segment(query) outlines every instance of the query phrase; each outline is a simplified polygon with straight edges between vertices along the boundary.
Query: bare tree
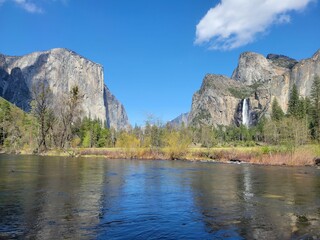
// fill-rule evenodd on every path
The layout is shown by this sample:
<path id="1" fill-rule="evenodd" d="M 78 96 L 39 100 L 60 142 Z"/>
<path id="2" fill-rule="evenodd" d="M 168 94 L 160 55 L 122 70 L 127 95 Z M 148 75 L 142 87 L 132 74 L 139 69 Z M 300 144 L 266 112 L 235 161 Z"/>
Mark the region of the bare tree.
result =
<path id="1" fill-rule="evenodd" d="M 32 112 L 36 119 L 39 125 L 38 148 L 38 152 L 44 151 L 48 149 L 47 142 L 47 137 L 51 128 L 52 128 L 55 118 L 53 113 L 52 100 L 52 92 L 44 81 L 36 83 L 32 87 L 32 93 L 33 99 L 31 103 L 32 108 Z"/>
<path id="2" fill-rule="evenodd" d="M 78 86 L 73 86 L 68 94 L 62 96 L 58 102 L 59 106 L 57 106 L 57 111 L 59 116 L 58 119 L 58 123 L 55 127 L 55 131 L 56 145 L 61 148 L 65 148 L 67 144 L 71 141 L 73 136 L 72 129 L 74 125 L 80 117 L 82 112 L 82 106 L 81 104 L 83 99 L 83 95 L 81 94 Z"/>

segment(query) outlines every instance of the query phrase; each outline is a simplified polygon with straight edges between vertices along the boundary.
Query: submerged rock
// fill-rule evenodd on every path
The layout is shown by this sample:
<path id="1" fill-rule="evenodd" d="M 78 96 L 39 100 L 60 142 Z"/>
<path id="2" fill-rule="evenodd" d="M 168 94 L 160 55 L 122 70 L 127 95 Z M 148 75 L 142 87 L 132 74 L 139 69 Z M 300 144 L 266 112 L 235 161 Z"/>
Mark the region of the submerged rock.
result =
<path id="1" fill-rule="evenodd" d="M 234 163 L 239 163 L 237 164 L 242 163 L 242 160 L 238 159 L 237 159 L 230 159 L 229 162 Z"/>

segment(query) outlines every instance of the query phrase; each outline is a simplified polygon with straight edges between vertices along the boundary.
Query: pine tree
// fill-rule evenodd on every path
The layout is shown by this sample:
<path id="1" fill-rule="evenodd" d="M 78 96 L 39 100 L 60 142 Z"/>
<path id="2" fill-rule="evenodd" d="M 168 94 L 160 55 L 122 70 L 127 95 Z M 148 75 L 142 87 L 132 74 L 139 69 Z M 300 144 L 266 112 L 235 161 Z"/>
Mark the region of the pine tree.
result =
<path id="1" fill-rule="evenodd" d="M 277 98 L 274 98 L 272 105 L 272 111 L 271 116 L 272 120 L 277 121 L 281 120 L 282 118 L 283 120 L 284 114 L 284 113 L 281 108 L 277 100 Z"/>
<path id="2" fill-rule="evenodd" d="M 301 107 L 299 97 L 299 93 L 296 84 L 294 84 L 291 91 L 289 99 L 288 114 L 289 115 L 295 117 L 299 117 L 300 113 L 299 115 L 300 109 Z"/>
<path id="3" fill-rule="evenodd" d="M 313 86 L 312 84 L 310 99 L 311 99 L 312 109 L 313 114 L 312 114 L 314 125 L 314 131 L 316 139 L 320 140 L 320 77 L 318 76 L 317 75 L 314 79 Z"/>
<path id="4" fill-rule="evenodd" d="M 299 99 L 298 104 L 296 116 L 296 118 L 301 119 L 302 119 L 306 117 L 306 103 L 305 99 L 301 98 L 303 99 Z"/>

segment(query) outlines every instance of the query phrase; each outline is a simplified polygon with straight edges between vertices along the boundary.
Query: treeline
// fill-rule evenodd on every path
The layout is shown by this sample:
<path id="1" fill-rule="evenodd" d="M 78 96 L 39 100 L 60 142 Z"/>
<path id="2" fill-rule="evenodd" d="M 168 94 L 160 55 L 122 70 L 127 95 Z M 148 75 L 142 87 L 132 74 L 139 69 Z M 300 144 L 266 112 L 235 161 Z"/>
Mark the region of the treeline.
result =
<path id="1" fill-rule="evenodd" d="M 157 121 L 147 121 L 145 127 L 143 128 L 137 126 L 128 132 L 117 134 L 117 145 L 123 147 L 133 145 L 138 147 L 163 148 L 174 146 L 185 145 L 188 143 L 197 146 L 210 148 L 217 146 L 253 146 L 260 143 L 263 145 L 267 144 L 272 145 L 285 145 L 294 151 L 297 146 L 313 142 L 320 142 L 320 77 L 315 77 L 312 85 L 310 97 L 301 98 L 296 86 L 297 85 L 293 85 L 290 93 L 287 115 L 283 111 L 275 97 L 272 103 L 272 110 L 270 118 L 262 118 L 257 125 L 249 128 L 242 126 L 220 126 L 216 127 L 210 126 L 195 127 L 189 126 L 190 127 L 181 126 L 179 129 L 173 128 L 169 125 L 164 125 Z"/>
<path id="2" fill-rule="evenodd" d="M 287 114 L 284 114 L 276 99 L 272 102 L 272 110 L 271 121 L 267 121 L 264 126 L 265 132 L 265 142 L 273 144 L 279 144 L 290 143 L 296 146 L 305 144 L 312 141 L 320 142 L 320 79 L 317 75 L 314 80 L 312 85 L 310 97 L 301 98 L 296 86 L 297 85 L 293 85 L 289 99 Z"/>
<path id="3" fill-rule="evenodd" d="M 24 112 L 20 109 L 14 106 L 10 103 L 2 98 L 0 98 L 0 146 L 6 150 L 11 152 L 12 151 L 16 151 L 23 148 L 29 148 L 29 146 L 35 145 L 34 136 L 35 138 L 36 132 L 35 119 L 31 115 Z"/>
<path id="4" fill-rule="evenodd" d="M 287 115 L 283 112 L 276 98 L 272 102 L 271 118 L 264 118 L 259 121 L 258 125 L 248 128 L 244 126 L 221 126 L 217 127 L 209 126 L 196 127 L 190 126 L 183 126 L 176 128 L 155 119 L 148 119 L 144 127 L 136 126 L 126 131 L 118 131 L 106 128 L 104 123 L 99 120 L 88 117 L 81 119 L 83 95 L 75 85 L 68 94 L 61 94 L 58 100 L 52 101 L 53 95 L 49 88 L 42 82 L 33 87 L 32 111 L 29 115 L 3 99 L 0 102 L 0 145 L 7 151 L 18 151 L 23 150 L 38 153 L 51 149 L 92 148 L 112 148 L 116 147 L 128 149 L 139 148 L 147 148 L 153 151 L 165 148 L 170 152 L 172 158 L 185 150 L 191 145 L 209 148 L 217 146 L 253 146 L 257 144 L 286 145 L 293 147 L 311 142 L 320 141 L 320 78 L 316 77 L 312 85 L 311 93 L 309 98 L 300 98 L 297 86 L 293 85 L 290 95 Z"/>
<path id="5" fill-rule="evenodd" d="M 50 89 L 45 82 L 41 82 L 32 87 L 32 93 L 33 99 L 31 103 L 31 113 L 26 113 L 4 99 L 0 98 L 0 146 L 5 150 L 9 152 L 18 152 L 22 150 L 27 152 L 40 153 L 49 149 L 66 149 L 79 146 L 90 147 L 96 146 L 101 147 L 109 146 L 112 144 L 106 141 L 109 139 L 109 130 L 101 126 L 103 125 L 99 120 L 81 119 L 83 95 L 77 86 L 72 87 L 71 91 L 67 94 L 60 94 L 58 99 L 53 100 L 53 95 Z"/>

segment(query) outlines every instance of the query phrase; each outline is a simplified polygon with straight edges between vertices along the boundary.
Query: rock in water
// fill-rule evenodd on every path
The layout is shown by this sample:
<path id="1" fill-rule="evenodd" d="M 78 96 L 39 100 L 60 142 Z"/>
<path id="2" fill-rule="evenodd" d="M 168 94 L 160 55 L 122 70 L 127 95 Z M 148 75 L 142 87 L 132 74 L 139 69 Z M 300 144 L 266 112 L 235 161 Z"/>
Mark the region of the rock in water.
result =
<path id="1" fill-rule="evenodd" d="M 26 111 L 30 111 L 31 92 L 32 86 L 41 81 L 45 81 L 50 87 L 56 100 L 61 93 L 68 93 L 73 86 L 78 85 L 80 91 L 84 93 L 83 108 L 83 115 L 93 118 L 97 118 L 106 123 L 108 127 L 112 127 L 116 129 L 126 129 L 130 127 L 127 115 L 123 106 L 111 93 L 104 83 L 103 67 L 85 58 L 70 50 L 61 48 L 58 48 L 47 51 L 41 52 L 36 52 L 19 57 L 0 55 L 0 95 L 9 101 Z"/>

